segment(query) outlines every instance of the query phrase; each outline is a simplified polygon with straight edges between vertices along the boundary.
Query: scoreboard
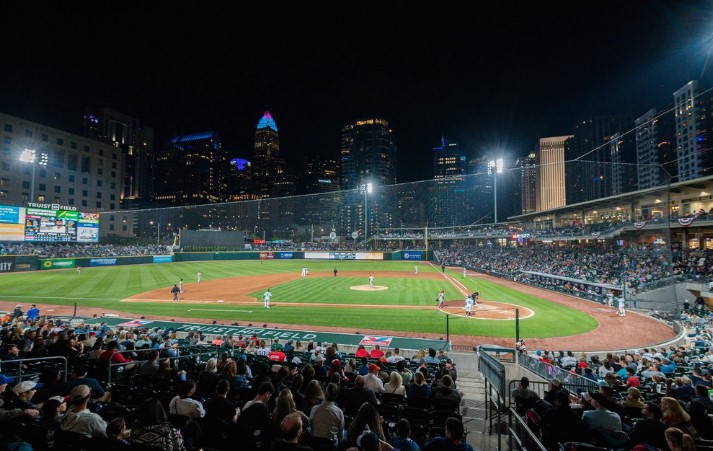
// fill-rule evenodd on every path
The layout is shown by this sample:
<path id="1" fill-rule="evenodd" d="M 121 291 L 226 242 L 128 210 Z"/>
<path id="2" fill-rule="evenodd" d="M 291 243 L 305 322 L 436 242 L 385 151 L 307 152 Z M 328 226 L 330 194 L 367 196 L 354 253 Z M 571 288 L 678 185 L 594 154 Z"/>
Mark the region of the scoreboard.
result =
<path id="1" fill-rule="evenodd" d="M 0 240 L 7 241 L 46 242 L 98 242 L 99 228 L 99 213 L 86 213 L 66 210 L 8 206 L 0 206 Z"/>

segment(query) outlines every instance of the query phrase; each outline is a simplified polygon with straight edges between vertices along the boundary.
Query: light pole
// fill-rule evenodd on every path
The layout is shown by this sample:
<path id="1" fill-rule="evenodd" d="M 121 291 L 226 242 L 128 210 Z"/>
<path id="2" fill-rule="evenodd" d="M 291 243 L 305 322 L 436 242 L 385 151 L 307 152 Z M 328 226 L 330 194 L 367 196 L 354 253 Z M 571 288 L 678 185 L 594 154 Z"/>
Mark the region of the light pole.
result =
<path id="1" fill-rule="evenodd" d="M 364 223 L 365 221 L 364 238 L 366 242 L 368 235 L 368 210 L 367 195 L 373 191 L 373 183 L 367 183 L 362 186 L 364 194 Z"/>
<path id="2" fill-rule="evenodd" d="M 488 173 L 493 175 L 494 204 L 494 223 L 498 223 L 497 208 L 497 174 L 503 172 L 504 162 L 502 158 L 497 158 L 499 159 L 489 161 L 488 166 Z"/>
<path id="3" fill-rule="evenodd" d="M 157 230 L 157 245 L 160 245 L 160 221 L 158 221 L 156 222 Z M 150 221 L 150 224 L 153 225 L 154 223 L 154 221 Z"/>
<path id="4" fill-rule="evenodd" d="M 30 196 L 30 202 L 35 202 L 35 181 L 36 151 L 33 149 L 24 149 L 21 153 L 19 160 L 24 163 L 31 163 L 31 173 Z M 43 166 L 47 166 L 48 158 L 46 153 L 42 153 L 40 157 L 40 161 L 37 163 Z"/>

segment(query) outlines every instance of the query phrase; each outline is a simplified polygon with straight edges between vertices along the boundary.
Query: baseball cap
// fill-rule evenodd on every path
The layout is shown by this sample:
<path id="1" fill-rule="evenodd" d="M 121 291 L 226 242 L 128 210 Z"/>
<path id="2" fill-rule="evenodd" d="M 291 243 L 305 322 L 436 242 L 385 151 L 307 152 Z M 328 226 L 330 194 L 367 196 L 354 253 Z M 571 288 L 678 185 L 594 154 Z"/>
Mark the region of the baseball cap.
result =
<path id="1" fill-rule="evenodd" d="M 15 378 L 14 377 L 10 377 L 0 374 L 0 385 L 2 385 L 14 382 L 15 380 Z"/>
<path id="2" fill-rule="evenodd" d="M 600 386 L 607 386 L 609 385 L 606 380 L 600 379 L 602 380 L 598 380 L 597 383 Z"/>
<path id="3" fill-rule="evenodd" d="M 607 398 L 602 394 L 598 392 L 594 392 L 590 391 L 589 393 L 591 398 L 597 401 L 598 403 L 603 404 L 607 404 L 608 402 Z"/>
<path id="4" fill-rule="evenodd" d="M 375 432 L 369 430 L 365 430 L 356 440 L 356 443 L 359 448 L 368 449 L 374 449 L 379 443 L 379 439 Z"/>
<path id="5" fill-rule="evenodd" d="M 538 349 L 537 351 L 536 349 L 536 354 L 539 355 L 543 354 L 542 353 L 542 351 Z"/>
<path id="6" fill-rule="evenodd" d="M 50 400 L 55 400 L 59 402 L 61 404 L 65 402 L 66 402 L 65 397 L 61 396 L 53 396 L 47 399 Z"/>
<path id="7" fill-rule="evenodd" d="M 320 355 L 317 355 L 314 360 L 316 362 L 321 362 L 325 359 Z"/>
<path id="8" fill-rule="evenodd" d="M 90 388 L 86 384 L 82 384 L 74 387 L 71 391 L 71 401 L 76 403 L 82 401 L 90 396 L 91 392 Z"/>
<path id="9" fill-rule="evenodd" d="M 379 370 L 379 366 L 373 363 L 368 366 L 369 372 L 373 371 L 377 371 Z"/>
<path id="10" fill-rule="evenodd" d="M 554 386 L 558 387 L 562 385 L 562 382 L 558 379 L 553 379 L 552 382 L 553 386 Z"/>
<path id="11" fill-rule="evenodd" d="M 23 393 L 25 393 L 35 388 L 38 384 L 32 381 L 22 381 L 13 387 L 13 391 L 15 395 L 19 395 Z"/>
<path id="12" fill-rule="evenodd" d="M 96 333 L 97 332 L 93 331 L 89 333 L 89 336 L 96 336 Z"/>

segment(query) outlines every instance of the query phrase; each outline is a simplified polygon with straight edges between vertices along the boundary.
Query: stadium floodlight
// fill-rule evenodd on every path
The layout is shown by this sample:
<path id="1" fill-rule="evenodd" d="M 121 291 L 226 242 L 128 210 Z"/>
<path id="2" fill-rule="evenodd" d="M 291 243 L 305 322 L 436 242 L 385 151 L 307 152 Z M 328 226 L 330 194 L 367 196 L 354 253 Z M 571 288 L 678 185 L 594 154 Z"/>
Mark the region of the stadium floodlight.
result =
<path id="1" fill-rule="evenodd" d="M 160 221 L 158 221 L 156 222 L 157 236 L 157 245 L 161 246 L 160 245 Z M 152 225 L 154 224 L 154 221 L 152 221 L 148 222 Z"/>
<path id="2" fill-rule="evenodd" d="M 498 223 L 497 210 L 497 174 L 503 172 L 504 164 L 504 160 L 501 158 L 497 158 L 499 159 L 488 161 L 488 172 L 493 174 L 493 179 L 494 203 L 494 223 Z"/>
<path id="3" fill-rule="evenodd" d="M 367 195 L 373 192 L 373 184 L 369 182 L 361 185 L 361 189 L 364 194 L 364 240 L 366 241 L 368 237 L 368 210 Z"/>
<path id="4" fill-rule="evenodd" d="M 19 159 L 22 162 L 31 164 L 31 172 L 30 195 L 30 202 L 35 202 L 35 171 L 36 163 L 42 166 L 47 166 L 48 162 L 48 157 L 47 153 L 41 153 L 39 161 L 37 161 L 37 152 L 33 149 L 24 149 L 21 153 Z"/>

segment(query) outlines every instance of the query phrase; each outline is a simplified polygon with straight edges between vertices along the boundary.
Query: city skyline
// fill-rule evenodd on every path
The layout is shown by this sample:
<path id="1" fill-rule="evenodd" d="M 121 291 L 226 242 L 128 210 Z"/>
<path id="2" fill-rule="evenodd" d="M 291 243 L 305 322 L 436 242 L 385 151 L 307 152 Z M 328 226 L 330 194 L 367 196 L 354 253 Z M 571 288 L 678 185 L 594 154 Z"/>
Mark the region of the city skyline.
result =
<path id="1" fill-rule="evenodd" d="M 711 22 L 708 2 L 633 2 L 621 5 L 614 2 L 598 3 L 597 10 L 567 11 L 500 5 L 485 17 L 473 18 L 442 8 L 412 21 L 393 4 L 381 5 L 379 13 L 320 11 L 304 21 L 289 20 L 290 6 L 273 12 L 250 10 L 237 17 L 223 17 L 219 11 L 165 11 L 161 5 L 137 5 L 136 9 L 105 11 L 97 5 L 49 5 L 32 16 L 33 26 L 28 28 L 22 6 L 13 6 L 17 18 L 1 31 L 9 45 L 0 82 L 0 111 L 70 131 L 79 131 L 85 107 L 108 107 L 137 118 L 156 132 L 155 148 L 160 150 L 173 136 L 217 130 L 230 157 L 251 158 L 256 121 L 269 110 L 280 128 L 281 156 L 298 169 L 306 156 L 337 157 L 342 127 L 360 118 L 379 117 L 390 122 L 399 151 L 399 182 L 432 178 L 433 149 L 443 136 L 460 144 L 468 153 L 486 156 L 499 153 L 513 161 L 533 150 L 539 138 L 572 134 L 576 121 L 595 114 L 629 113 L 638 117 L 650 109 L 669 106 L 673 92 L 702 73 L 709 48 L 700 45 L 706 38 L 704 26 Z M 32 29 L 33 39 L 23 38 Z"/>

